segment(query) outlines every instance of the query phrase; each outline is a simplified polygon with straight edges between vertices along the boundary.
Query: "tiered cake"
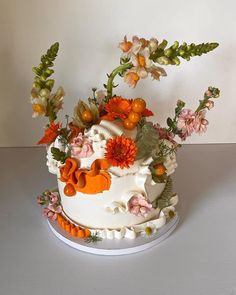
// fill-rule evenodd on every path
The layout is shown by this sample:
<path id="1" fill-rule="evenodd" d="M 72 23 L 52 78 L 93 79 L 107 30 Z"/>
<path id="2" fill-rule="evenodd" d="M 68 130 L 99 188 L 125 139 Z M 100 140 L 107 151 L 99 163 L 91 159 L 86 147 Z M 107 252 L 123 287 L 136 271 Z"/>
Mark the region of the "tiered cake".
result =
<path id="1" fill-rule="evenodd" d="M 213 99 L 219 96 L 219 90 L 213 87 L 209 87 L 196 110 L 187 109 L 183 101 L 178 100 L 173 118 L 167 118 L 167 127 L 162 127 L 158 124 L 154 124 L 147 119 L 154 114 L 148 108 L 146 101 L 141 98 L 135 98 L 129 99 L 113 94 L 114 79 L 118 74 L 133 88 L 139 81 L 151 75 L 153 79 L 159 80 L 161 76 L 166 76 L 165 70 L 155 64 L 168 65 L 179 65 L 180 57 L 188 60 L 194 56 L 209 52 L 217 47 L 218 43 L 194 44 L 188 45 L 184 42 L 181 46 L 177 41 L 168 48 L 165 40 L 160 43 L 154 38 L 148 40 L 134 36 L 130 42 L 126 38 L 119 44 L 122 54 L 119 66 L 110 73 L 104 90 L 93 89 L 93 95 L 88 100 L 88 104 L 80 100 L 75 108 L 72 120 L 67 115 L 65 128 L 60 122 L 56 123 L 57 113 L 62 107 L 64 91 L 60 86 L 56 93 L 52 93 L 54 81 L 49 78 L 53 72 L 51 68 L 58 51 L 59 44 L 55 43 L 41 59 L 41 64 L 33 69 L 36 74 L 33 86 L 31 101 L 33 108 L 33 117 L 44 116 L 49 117 L 49 123 L 46 127 L 45 134 L 38 144 L 47 144 L 47 165 L 50 172 L 57 175 L 58 181 L 58 190 L 46 191 L 38 197 L 38 203 L 44 206 L 44 215 L 50 219 L 57 221 L 61 228 L 74 237 L 85 239 L 85 241 L 97 241 L 103 238 L 113 239 L 129 238 L 133 239 L 139 235 L 150 236 L 177 215 L 176 208 L 178 197 L 172 190 L 172 183 L 171 176 L 177 167 L 176 158 L 176 151 L 180 146 L 174 138 L 178 137 L 183 141 L 194 132 L 199 133 L 205 132 L 207 127 L 206 112 L 214 106 Z"/>

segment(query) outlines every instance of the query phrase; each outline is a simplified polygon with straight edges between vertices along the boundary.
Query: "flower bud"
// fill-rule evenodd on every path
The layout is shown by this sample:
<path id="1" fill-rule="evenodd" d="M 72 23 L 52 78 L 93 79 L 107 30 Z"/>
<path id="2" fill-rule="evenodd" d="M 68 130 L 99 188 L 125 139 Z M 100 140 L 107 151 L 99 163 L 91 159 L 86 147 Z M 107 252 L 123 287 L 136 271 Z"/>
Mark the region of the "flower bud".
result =
<path id="1" fill-rule="evenodd" d="M 158 40 L 155 38 L 151 38 L 149 43 L 149 47 L 151 52 L 155 52 L 157 50 L 158 46 Z"/>
<path id="2" fill-rule="evenodd" d="M 212 109 L 214 106 L 214 102 L 210 100 L 208 100 L 205 106 L 206 106 L 208 110 Z"/>

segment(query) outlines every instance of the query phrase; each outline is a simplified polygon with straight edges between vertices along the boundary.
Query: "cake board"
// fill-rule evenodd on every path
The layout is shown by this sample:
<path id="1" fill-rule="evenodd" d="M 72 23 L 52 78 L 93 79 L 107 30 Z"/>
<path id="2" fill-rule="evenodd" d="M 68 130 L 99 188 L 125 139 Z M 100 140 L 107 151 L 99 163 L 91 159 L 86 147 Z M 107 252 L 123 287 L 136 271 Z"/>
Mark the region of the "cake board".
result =
<path id="1" fill-rule="evenodd" d="M 48 220 L 48 224 L 50 228 L 56 237 L 68 245 L 78 250 L 89 253 L 98 255 L 113 256 L 124 255 L 136 253 L 150 248 L 158 244 L 168 237 L 175 229 L 177 227 L 180 217 L 176 212 L 176 216 L 172 219 L 155 233 L 149 237 L 145 236 L 139 236 L 134 239 L 126 239 L 128 238 L 120 239 L 115 239 L 111 240 L 107 239 L 104 239 L 95 243 L 88 243 L 81 239 L 78 239 L 71 236 L 58 226 L 57 222 L 55 221 Z"/>

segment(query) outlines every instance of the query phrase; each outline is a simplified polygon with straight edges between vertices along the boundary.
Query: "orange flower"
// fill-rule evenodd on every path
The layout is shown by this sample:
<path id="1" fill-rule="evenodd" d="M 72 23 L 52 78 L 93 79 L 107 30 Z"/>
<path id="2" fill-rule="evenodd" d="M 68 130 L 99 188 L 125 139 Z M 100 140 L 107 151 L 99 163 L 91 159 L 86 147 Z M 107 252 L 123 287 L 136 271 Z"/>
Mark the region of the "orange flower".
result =
<path id="1" fill-rule="evenodd" d="M 108 161 L 114 166 L 118 166 L 122 169 L 127 168 L 134 163 L 137 151 L 137 148 L 133 140 L 129 138 L 122 136 L 117 136 L 117 137 L 109 139 L 106 145 L 106 151 L 105 156 Z"/>
<path id="2" fill-rule="evenodd" d="M 49 144 L 53 142 L 59 134 L 59 129 L 61 128 L 61 124 L 60 123 L 54 124 L 56 123 L 52 122 L 49 127 L 45 130 L 45 133 L 43 137 L 39 140 L 37 144 Z"/>
<path id="3" fill-rule="evenodd" d="M 119 118 L 123 120 L 127 118 L 129 113 L 131 110 L 131 101 L 127 99 L 123 98 L 119 96 L 114 96 L 116 97 L 111 98 L 105 106 L 105 109 L 109 115 L 109 116 L 115 118 Z"/>

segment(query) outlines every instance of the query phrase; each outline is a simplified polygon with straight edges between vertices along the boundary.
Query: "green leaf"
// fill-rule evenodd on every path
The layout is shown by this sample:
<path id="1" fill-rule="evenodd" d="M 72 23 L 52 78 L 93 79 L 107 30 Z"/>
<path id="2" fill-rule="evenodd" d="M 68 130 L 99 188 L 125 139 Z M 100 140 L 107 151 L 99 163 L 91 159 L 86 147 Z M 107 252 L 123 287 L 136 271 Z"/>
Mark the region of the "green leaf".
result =
<path id="1" fill-rule="evenodd" d="M 170 127 L 172 127 L 173 123 L 172 119 L 169 117 L 167 119 L 167 125 Z"/>
<path id="2" fill-rule="evenodd" d="M 138 161 L 138 159 L 147 158 L 151 156 L 153 151 L 157 147 L 159 139 L 158 133 L 156 129 L 154 127 L 152 122 L 144 122 L 138 126 L 136 141 L 135 142 L 138 150 L 136 158 Z"/>
<path id="3" fill-rule="evenodd" d="M 67 157 L 67 154 L 59 149 L 59 148 L 52 147 L 51 150 L 52 155 L 55 160 L 59 161 L 64 164 Z"/>
<path id="4" fill-rule="evenodd" d="M 161 211 L 164 208 L 169 206 L 170 204 L 170 200 L 173 196 L 173 183 L 171 178 L 170 175 L 167 179 L 166 185 L 163 191 L 160 196 L 157 196 L 157 198 L 152 204 L 154 208 L 159 208 Z"/>

